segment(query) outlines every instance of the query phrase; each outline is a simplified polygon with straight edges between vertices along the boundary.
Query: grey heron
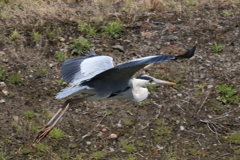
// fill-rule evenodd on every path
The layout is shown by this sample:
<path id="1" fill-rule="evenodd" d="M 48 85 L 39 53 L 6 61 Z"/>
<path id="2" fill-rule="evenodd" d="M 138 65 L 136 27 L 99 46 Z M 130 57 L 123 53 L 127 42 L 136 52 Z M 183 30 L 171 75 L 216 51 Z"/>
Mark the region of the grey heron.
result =
<path id="1" fill-rule="evenodd" d="M 121 64 L 117 66 L 114 66 L 112 57 L 101 55 L 97 55 L 94 51 L 90 49 L 91 55 L 81 56 L 77 58 L 65 61 L 62 65 L 61 71 L 63 79 L 67 82 L 71 83 L 71 86 L 61 90 L 56 96 L 56 99 L 60 99 L 79 95 L 83 94 L 87 94 L 88 96 L 75 99 L 70 99 L 66 101 L 63 105 L 57 112 L 50 120 L 46 125 L 44 125 L 34 138 L 34 141 L 40 142 L 53 128 L 69 107 L 77 103 L 89 100 L 114 99 L 123 99 L 138 102 L 144 101 L 148 97 L 149 93 L 148 89 L 144 86 L 157 86 L 163 84 L 171 85 L 175 85 L 175 83 L 170 82 L 157 79 L 150 76 L 145 75 L 137 78 L 131 78 L 135 73 L 147 65 L 152 64 L 163 62 L 170 60 L 175 60 L 183 58 L 191 58 L 194 54 L 196 47 L 194 47 L 181 55 L 162 55 L 150 56 L 137 59 Z"/>

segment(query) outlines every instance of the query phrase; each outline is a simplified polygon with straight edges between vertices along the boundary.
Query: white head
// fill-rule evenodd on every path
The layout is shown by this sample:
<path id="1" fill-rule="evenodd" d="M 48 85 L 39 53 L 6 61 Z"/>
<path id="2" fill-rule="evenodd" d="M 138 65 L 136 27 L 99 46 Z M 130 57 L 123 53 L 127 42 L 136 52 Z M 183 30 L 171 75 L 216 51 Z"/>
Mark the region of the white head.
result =
<path id="1" fill-rule="evenodd" d="M 147 75 L 143 75 L 145 76 L 138 77 L 134 79 L 133 80 L 133 84 L 141 87 L 148 86 L 159 86 L 163 84 L 172 85 L 176 85 L 176 83 L 165 81 L 157 79 Z"/>

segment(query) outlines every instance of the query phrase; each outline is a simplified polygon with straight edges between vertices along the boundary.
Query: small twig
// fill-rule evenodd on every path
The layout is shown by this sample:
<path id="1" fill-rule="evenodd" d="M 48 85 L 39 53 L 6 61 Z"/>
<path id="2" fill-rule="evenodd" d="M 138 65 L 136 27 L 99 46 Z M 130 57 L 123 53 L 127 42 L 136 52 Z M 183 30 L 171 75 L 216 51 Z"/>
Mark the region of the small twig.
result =
<path id="1" fill-rule="evenodd" d="M 192 131 L 186 130 L 188 132 L 193 133 L 198 135 L 202 135 L 204 138 L 205 134 Z"/>
<path id="2" fill-rule="evenodd" d="M 98 124 L 95 126 L 99 126 L 107 115 L 108 115 L 106 112 L 105 114 Z"/>
<path id="3" fill-rule="evenodd" d="M 210 89 L 206 96 L 198 111 L 197 113 L 198 115 L 201 110 L 207 99 L 211 91 Z"/>
<path id="4" fill-rule="evenodd" d="M 135 155 L 140 155 L 138 156 L 144 157 L 144 156 L 138 153 L 135 153 Z"/>
<path id="5" fill-rule="evenodd" d="M 182 139 L 182 137 L 180 137 L 176 140 L 171 142 L 171 144 L 172 144 L 176 143 Z"/>
<path id="6" fill-rule="evenodd" d="M 202 146 L 202 145 L 199 140 L 200 136 L 198 136 L 197 141 L 200 146 Z"/>
<path id="7" fill-rule="evenodd" d="M 95 126 L 92 130 L 83 136 L 82 137 L 80 141 L 79 139 L 79 142 L 83 141 L 85 138 L 91 135 L 93 134 L 91 133 L 95 130 Z M 105 113 L 105 114 L 101 120 L 100 120 L 96 126 L 99 126 L 107 115 L 107 113 Z"/>
<path id="8" fill-rule="evenodd" d="M 159 115 L 160 116 L 162 105 L 157 104 L 155 101 L 152 102 L 159 108 L 158 113 L 152 121 L 146 124 L 146 126 L 142 127 L 142 131 L 143 130 L 145 129 L 157 119 L 158 119 Z"/>

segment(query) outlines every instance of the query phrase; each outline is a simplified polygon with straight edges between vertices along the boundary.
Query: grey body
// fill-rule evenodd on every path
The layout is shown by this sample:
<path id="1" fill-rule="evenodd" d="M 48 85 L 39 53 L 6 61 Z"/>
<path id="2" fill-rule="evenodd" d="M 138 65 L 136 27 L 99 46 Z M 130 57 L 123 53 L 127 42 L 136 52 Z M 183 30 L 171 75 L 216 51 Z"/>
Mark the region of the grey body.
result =
<path id="1" fill-rule="evenodd" d="M 67 87 L 57 94 L 56 98 L 59 99 L 71 96 L 79 95 L 85 93 L 90 95 L 87 99 L 124 99 L 133 101 L 138 102 L 145 100 L 149 94 L 147 89 L 142 86 L 155 86 L 161 83 L 169 83 L 166 81 L 161 81 L 149 76 L 140 77 L 136 78 L 131 77 L 139 70 L 145 66 L 149 64 L 164 62 L 170 60 L 175 60 L 181 58 L 189 58 L 193 56 L 196 47 L 193 47 L 192 49 L 179 56 L 170 55 L 156 56 L 151 56 L 138 59 L 119 65 L 114 67 L 111 57 L 107 56 L 96 55 L 94 51 L 90 49 L 92 55 L 83 56 L 67 61 L 63 63 L 61 72 L 64 80 L 71 83 L 71 87 Z"/>

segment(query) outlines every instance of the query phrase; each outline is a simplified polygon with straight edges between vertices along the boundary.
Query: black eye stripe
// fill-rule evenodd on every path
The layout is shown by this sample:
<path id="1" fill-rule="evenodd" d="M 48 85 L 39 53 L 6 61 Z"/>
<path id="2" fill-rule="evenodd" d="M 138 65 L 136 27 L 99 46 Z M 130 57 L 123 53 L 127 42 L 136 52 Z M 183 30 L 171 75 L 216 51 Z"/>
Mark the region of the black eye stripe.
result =
<path id="1" fill-rule="evenodd" d="M 153 81 L 152 77 L 144 76 L 139 77 L 135 78 L 138 79 L 149 80 L 151 83 Z"/>

